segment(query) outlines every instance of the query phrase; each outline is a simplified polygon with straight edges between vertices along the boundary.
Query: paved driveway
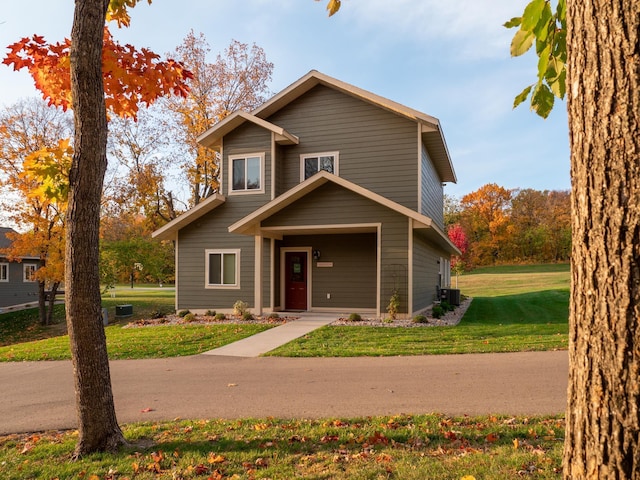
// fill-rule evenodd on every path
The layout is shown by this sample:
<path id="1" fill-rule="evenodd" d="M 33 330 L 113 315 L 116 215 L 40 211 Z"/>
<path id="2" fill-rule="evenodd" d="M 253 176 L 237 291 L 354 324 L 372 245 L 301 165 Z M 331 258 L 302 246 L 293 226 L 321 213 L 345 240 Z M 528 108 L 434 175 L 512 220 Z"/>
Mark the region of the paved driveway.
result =
<path id="1" fill-rule="evenodd" d="M 565 410 L 568 367 L 567 351 L 519 353 L 370 358 L 245 358 L 204 355 L 167 359 L 111 361 L 111 372 L 118 420 L 122 423 L 190 418 L 229 418 L 270 416 L 288 418 L 344 417 L 406 413 L 413 414 L 437 412 L 447 414 L 506 414 L 510 415 L 557 414 Z M 0 434 L 70 428 L 76 427 L 72 369 L 70 362 L 44 362 L 0 363 Z"/>

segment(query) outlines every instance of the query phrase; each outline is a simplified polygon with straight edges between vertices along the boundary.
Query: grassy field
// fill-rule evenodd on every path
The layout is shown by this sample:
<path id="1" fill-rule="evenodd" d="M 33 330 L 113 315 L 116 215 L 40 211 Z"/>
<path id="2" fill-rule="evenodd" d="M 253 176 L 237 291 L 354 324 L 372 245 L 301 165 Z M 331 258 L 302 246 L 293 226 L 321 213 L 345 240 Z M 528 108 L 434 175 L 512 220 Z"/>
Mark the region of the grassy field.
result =
<path id="1" fill-rule="evenodd" d="M 3 480 L 34 479 L 213 479 L 370 479 L 437 480 L 530 478 L 541 479 L 559 479 L 560 475 L 564 421 L 560 418 L 445 417 L 440 415 L 373 417 L 355 419 L 296 420 L 260 419 L 181 421 L 127 425 L 122 429 L 131 445 L 116 454 L 95 454 L 75 462 L 70 461 L 76 439 L 76 432 L 56 432 L 0 437 L 0 469 Z"/>
<path id="2" fill-rule="evenodd" d="M 488 268 L 461 276 L 457 281 L 462 294 L 473 297 L 473 302 L 458 326 L 402 329 L 342 326 L 326 326 L 266 354 L 272 356 L 313 357 L 320 356 L 382 356 L 473 353 L 567 349 L 569 286 L 570 277 L 568 265 L 540 265 Z"/>

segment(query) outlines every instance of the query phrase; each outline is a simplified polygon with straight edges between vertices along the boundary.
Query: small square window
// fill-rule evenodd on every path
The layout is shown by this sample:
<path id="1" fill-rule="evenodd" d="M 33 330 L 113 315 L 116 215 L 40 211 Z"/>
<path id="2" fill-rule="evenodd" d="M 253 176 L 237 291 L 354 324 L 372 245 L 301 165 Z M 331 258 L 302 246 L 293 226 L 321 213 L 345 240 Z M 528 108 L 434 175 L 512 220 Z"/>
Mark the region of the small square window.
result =
<path id="1" fill-rule="evenodd" d="M 242 192 L 250 192 L 259 193 L 264 191 L 263 167 L 264 161 L 264 154 L 252 154 L 250 155 L 229 157 L 230 167 L 230 171 L 229 188 L 231 193 Z"/>
<path id="2" fill-rule="evenodd" d="M 37 265 L 33 264 L 23 264 L 23 281 L 26 282 L 34 282 L 36 281 L 35 276 L 35 274 L 37 270 Z"/>
<path id="3" fill-rule="evenodd" d="M 235 288 L 239 287 L 238 276 L 240 250 L 206 250 L 206 288 Z"/>
<path id="4" fill-rule="evenodd" d="M 325 171 L 337 175 L 338 173 L 338 152 L 328 152 L 330 153 L 310 154 L 301 155 L 301 182 L 307 179 L 321 171 Z"/>

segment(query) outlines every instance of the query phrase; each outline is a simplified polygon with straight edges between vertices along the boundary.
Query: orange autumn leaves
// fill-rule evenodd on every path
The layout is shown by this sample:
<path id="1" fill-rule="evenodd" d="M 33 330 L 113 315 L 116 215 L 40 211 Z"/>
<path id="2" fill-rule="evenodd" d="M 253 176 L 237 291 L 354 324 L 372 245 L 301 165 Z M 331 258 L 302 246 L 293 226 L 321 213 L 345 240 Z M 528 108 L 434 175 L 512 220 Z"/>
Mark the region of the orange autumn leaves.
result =
<path id="1" fill-rule="evenodd" d="M 171 60 L 161 61 L 159 55 L 145 48 L 137 49 L 130 44 L 122 45 L 114 40 L 108 28 L 105 25 L 102 65 L 107 110 L 120 117 L 136 117 L 140 105 L 150 105 L 160 97 L 170 95 L 185 96 L 188 91 L 187 81 L 192 77 L 191 72 L 178 62 Z M 2 62 L 18 70 L 26 68 L 34 79 L 36 88 L 42 92 L 45 99 L 52 105 L 60 107 L 65 110 L 71 106 L 70 57 L 70 39 L 55 43 L 49 43 L 41 36 L 35 35 L 30 38 L 26 37 L 8 47 L 10 51 Z"/>

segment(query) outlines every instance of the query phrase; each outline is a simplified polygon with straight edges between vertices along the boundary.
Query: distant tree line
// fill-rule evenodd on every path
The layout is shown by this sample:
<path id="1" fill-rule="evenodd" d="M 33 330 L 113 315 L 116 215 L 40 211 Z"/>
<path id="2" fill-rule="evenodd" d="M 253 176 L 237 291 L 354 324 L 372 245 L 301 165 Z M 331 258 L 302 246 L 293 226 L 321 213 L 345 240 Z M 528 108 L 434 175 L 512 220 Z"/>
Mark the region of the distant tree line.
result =
<path id="1" fill-rule="evenodd" d="M 450 237 L 456 244 L 460 242 L 459 238 L 463 234 L 465 246 L 462 257 L 455 262 L 459 269 L 469 270 L 476 267 L 496 264 L 569 262 L 571 254 L 571 208 L 569 191 L 540 191 L 532 189 L 506 189 L 495 184 L 487 184 L 476 191 L 465 195 L 460 200 L 445 194 L 445 224 Z"/>

